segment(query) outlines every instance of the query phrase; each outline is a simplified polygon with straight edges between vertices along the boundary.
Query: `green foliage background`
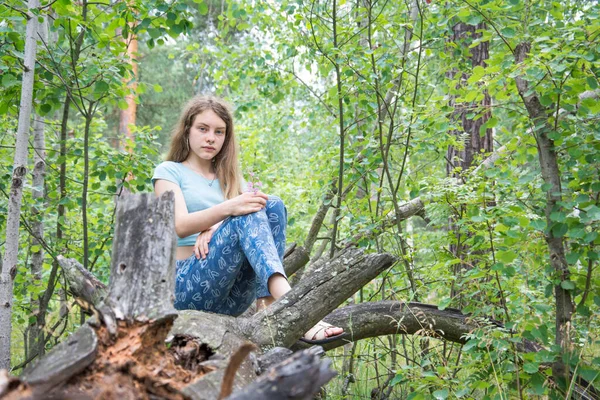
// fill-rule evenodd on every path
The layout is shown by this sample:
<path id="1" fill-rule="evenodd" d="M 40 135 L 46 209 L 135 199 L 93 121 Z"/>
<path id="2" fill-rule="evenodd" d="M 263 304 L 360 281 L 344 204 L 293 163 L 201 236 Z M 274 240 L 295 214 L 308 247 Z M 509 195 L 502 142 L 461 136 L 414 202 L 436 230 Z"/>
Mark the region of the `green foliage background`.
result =
<path id="1" fill-rule="evenodd" d="M 60 0 L 51 4 L 50 34 L 55 43 L 40 43 L 35 92 L 36 117 L 46 120 L 46 200 L 33 202 L 30 183 L 25 189 L 20 262 L 15 288 L 13 365 L 20 366 L 26 359 L 24 335 L 32 317 L 31 299 L 45 291 L 55 255 L 82 259 L 83 109 L 93 103 L 97 109 L 90 129 L 88 215 L 90 269 L 106 283 L 108 279 L 115 197 L 124 191 L 151 191 L 151 173 L 168 147 L 169 133 L 183 103 L 197 92 L 222 96 L 234 105 L 244 172 L 256 172 L 266 191 L 283 197 L 289 211 L 289 242 L 303 243 L 314 215 L 340 173 L 340 142 L 344 137 L 343 182 L 336 243 L 361 235 L 360 246 L 396 255 L 401 261 L 348 301 L 413 300 L 461 309 L 474 317 L 490 316 L 504 323 L 505 331 L 483 327 L 471 333 L 465 347 L 443 342 L 424 326 L 423 335 L 372 338 L 333 354 L 340 376 L 326 389 L 329 398 L 370 397 L 375 387 L 395 398 L 567 398 L 574 387 L 551 384 L 549 364 L 561 358 L 574 374 L 597 388 L 600 371 L 599 322 L 600 128 L 599 124 L 600 8 L 596 2 L 495 0 L 424 2 L 283 0 L 276 2 L 132 1 L 90 6 L 84 19 L 81 3 Z M 0 189 L 8 193 L 18 110 L 24 31 L 23 3 L 15 0 L 0 7 Z M 507 149 L 492 167 L 462 172 L 462 181 L 447 177 L 445 156 L 448 146 L 464 146 L 465 140 L 450 133 L 463 127 L 452 116 L 451 95 L 458 104 L 474 105 L 468 118 L 477 119 L 492 112 L 484 128 L 493 129 L 495 147 Z M 542 178 L 535 136 L 537 127 L 530 119 L 516 87 L 515 76 L 524 76 L 549 112 L 547 119 L 558 156 L 562 185 L 562 203 L 550 215 L 550 227 L 544 212 L 548 188 Z M 138 126 L 134 129 L 135 141 L 126 143 L 118 135 L 118 111 L 123 108 L 131 73 L 121 35 L 133 32 L 139 37 Z M 48 349 L 81 324 L 78 312 L 59 278 L 46 323 Z M 554 341 L 555 323 L 554 286 L 569 290 L 577 306 L 572 322 L 570 353 L 563 353 Z M 27 224 L 40 217 L 46 226 L 44 274 L 39 282 L 27 268 L 30 253 L 41 250 L 31 245 Z M 571 278 L 562 282 L 550 265 L 545 235 L 551 234 L 565 239 Z M 382 224 L 400 205 L 419 196 L 426 203 L 426 220 L 416 216 L 392 227 Z M 473 25 L 486 23 L 480 38 L 467 47 L 447 42 L 457 22 Z M 59 158 L 61 114 L 67 96 L 73 97 L 68 122 L 67 157 Z M 472 67 L 468 60 L 471 48 L 483 41 L 490 42 L 487 66 Z M 532 43 L 531 56 L 520 66 L 514 62 L 513 49 L 524 41 Z M 516 354 L 513 346 L 524 338 L 536 341 L 547 350 Z M 67 166 L 67 197 L 60 196 L 57 183 L 61 163 Z M 394 118 L 381 118 L 381 103 L 392 90 Z M 470 250 L 459 258 L 448 249 L 458 240 Z M 4 231 L 7 196 L 0 196 L 0 225 Z M 315 249 L 326 239 L 334 222 L 326 220 Z M 82 33 L 83 46 L 78 60 L 72 58 L 74 43 Z M 492 98 L 490 110 L 479 107 L 485 89 Z M 62 243 L 55 239 L 57 222 L 65 232 Z M 67 209 L 65 217 L 57 221 L 59 203 Z M 405 53 L 403 48 L 407 31 L 413 34 Z M 481 153 L 475 166 L 488 156 Z M 461 71 L 450 79 L 448 71 Z"/>

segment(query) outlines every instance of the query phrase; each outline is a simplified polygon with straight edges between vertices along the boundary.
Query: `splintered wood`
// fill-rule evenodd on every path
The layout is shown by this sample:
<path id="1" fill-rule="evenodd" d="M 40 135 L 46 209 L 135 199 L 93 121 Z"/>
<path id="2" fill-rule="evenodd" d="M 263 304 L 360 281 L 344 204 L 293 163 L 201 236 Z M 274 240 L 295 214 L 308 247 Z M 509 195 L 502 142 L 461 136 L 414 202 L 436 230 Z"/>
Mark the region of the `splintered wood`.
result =
<path id="1" fill-rule="evenodd" d="M 167 399 L 187 399 L 179 390 L 196 378 L 207 372 L 197 365 L 206 359 L 190 361 L 192 355 L 203 357 L 208 356 L 208 352 L 190 352 L 189 348 L 193 346 L 178 340 L 178 344 L 184 344 L 188 356 L 184 365 L 195 366 L 193 371 L 178 365 L 181 358 L 178 346 L 169 348 L 163 343 L 172 323 L 148 324 L 137 323 L 127 327 L 121 320 L 116 340 L 112 343 L 108 331 L 103 327 L 98 330 L 99 350 L 95 361 L 84 373 L 68 382 L 64 391 L 72 389 L 80 393 L 89 393 L 92 398 L 147 399 L 157 396 Z"/>
<path id="2" fill-rule="evenodd" d="M 36 398 L 57 399 L 102 399 L 129 400 L 162 398 L 172 400 L 190 399 L 181 393 L 182 388 L 201 376 L 213 370 L 212 367 L 199 365 L 202 361 L 206 361 L 212 353 L 205 345 L 197 344 L 192 338 L 176 337 L 168 348 L 164 341 L 172 323 L 163 321 L 159 323 L 136 323 L 129 325 L 119 320 L 117 338 L 112 338 L 104 326 L 96 330 L 98 338 L 98 352 L 94 362 L 86 370 L 72 378 L 61 388 Z M 25 398 L 24 392 L 14 399 Z"/>

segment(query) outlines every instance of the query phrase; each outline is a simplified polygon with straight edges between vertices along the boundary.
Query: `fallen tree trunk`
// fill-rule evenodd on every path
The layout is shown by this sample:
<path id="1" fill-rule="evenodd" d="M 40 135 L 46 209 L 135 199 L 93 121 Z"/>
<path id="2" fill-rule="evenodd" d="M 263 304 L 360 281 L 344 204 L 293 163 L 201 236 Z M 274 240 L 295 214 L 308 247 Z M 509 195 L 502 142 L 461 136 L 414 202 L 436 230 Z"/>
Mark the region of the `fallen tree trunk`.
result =
<path id="1" fill-rule="evenodd" d="M 475 317 L 456 309 L 448 308 L 441 310 L 435 305 L 413 302 L 391 301 L 378 301 L 351 305 L 340 308 L 334 311 L 324 319 L 334 325 L 342 327 L 351 334 L 349 340 L 353 341 L 373 337 L 394 334 L 400 334 L 417 335 L 445 340 L 456 343 L 463 344 L 467 343 L 467 335 L 480 328 L 504 329 L 504 325 L 500 322 L 484 316 Z M 542 346 L 525 338 L 518 346 L 518 350 L 524 352 L 536 352 L 542 350 Z M 327 350 L 339 347 L 345 343 L 330 343 L 322 346 Z M 306 346 L 298 346 L 294 348 L 302 348 Z"/>

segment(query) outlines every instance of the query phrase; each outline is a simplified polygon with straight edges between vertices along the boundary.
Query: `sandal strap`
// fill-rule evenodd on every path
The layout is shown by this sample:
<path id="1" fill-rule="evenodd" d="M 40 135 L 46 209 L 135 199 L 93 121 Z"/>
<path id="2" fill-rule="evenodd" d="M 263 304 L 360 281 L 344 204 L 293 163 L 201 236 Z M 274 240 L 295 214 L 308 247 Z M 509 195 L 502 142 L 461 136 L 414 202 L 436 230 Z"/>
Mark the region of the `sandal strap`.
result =
<path id="1" fill-rule="evenodd" d="M 319 321 L 319 322 L 305 333 L 304 338 L 308 339 L 309 340 L 319 340 L 327 338 L 326 332 L 325 332 L 327 329 L 334 328 L 334 326 L 323 321 Z M 317 337 L 321 332 L 323 332 L 323 336 L 324 337 L 320 338 Z"/>

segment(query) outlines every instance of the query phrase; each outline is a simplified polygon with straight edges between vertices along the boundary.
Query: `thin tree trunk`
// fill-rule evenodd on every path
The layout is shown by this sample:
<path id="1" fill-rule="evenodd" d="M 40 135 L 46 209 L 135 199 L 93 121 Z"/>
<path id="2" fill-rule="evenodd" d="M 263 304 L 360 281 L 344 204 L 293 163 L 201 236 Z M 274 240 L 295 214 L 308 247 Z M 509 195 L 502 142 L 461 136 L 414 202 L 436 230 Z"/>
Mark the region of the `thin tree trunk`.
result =
<path id="1" fill-rule="evenodd" d="M 3 258 L 2 269 L 0 273 L 0 368 L 10 368 L 10 351 L 12 323 L 11 319 L 12 313 L 12 306 L 13 284 L 17 271 L 18 248 L 19 242 L 19 232 L 23 185 L 27 169 L 27 152 L 32 106 L 35 62 L 37 45 L 36 41 L 38 21 L 37 17 L 29 11 L 26 32 L 23 73 L 20 106 L 11 186 L 9 198 L 6 232 L 5 253 Z M 28 10 L 39 8 L 39 0 L 28 0 Z"/>
<path id="2" fill-rule="evenodd" d="M 342 78 L 339 63 L 335 60 L 334 65 L 336 73 L 337 93 L 338 101 L 339 123 L 340 146 L 339 149 L 339 165 L 337 189 L 337 197 L 336 206 L 334 210 L 335 217 L 333 223 L 330 252 L 329 257 L 333 258 L 336 251 L 338 225 L 343 193 L 344 158 L 345 146 L 344 110 L 344 105 L 342 93 Z M 336 0 L 333 0 L 333 15 L 332 19 L 333 27 L 333 40 L 334 48 L 337 48 L 338 44 L 337 29 L 337 7 Z"/>
<path id="3" fill-rule="evenodd" d="M 536 93 L 530 89 L 528 82 L 520 75 L 515 78 L 518 90 L 534 126 L 535 137 L 537 145 L 542 178 L 545 184 L 549 186 L 545 210 L 547 224 L 548 228 L 545 237 L 548 246 L 550 263 L 557 274 L 558 282 L 555 286 L 555 302 L 556 306 L 555 329 L 555 344 L 561 348 L 563 354 L 570 352 L 571 346 L 570 332 L 571 326 L 571 318 L 574 311 L 574 307 L 569 290 L 564 289 L 561 284 L 571 278 L 565 253 L 563 236 L 556 236 L 552 230 L 553 222 L 550 214 L 561 209 L 562 194 L 561 177 L 554 141 L 548 135 L 554 129 L 547 123 L 549 111 L 541 104 Z M 514 50 L 516 64 L 521 64 L 528 58 L 531 45 L 528 41 L 518 45 Z M 558 379 L 567 379 L 569 373 L 561 355 L 553 365 L 553 376 Z"/>
<path id="4" fill-rule="evenodd" d="M 84 134 L 84 172 L 82 190 L 82 213 L 83 247 L 83 264 L 85 269 L 89 269 L 89 243 L 88 232 L 87 209 L 87 197 L 89 178 L 89 137 L 91 124 L 94 114 L 93 110 L 94 104 L 91 102 L 86 116 Z"/>
<path id="5" fill-rule="evenodd" d="M 41 241 L 44 235 L 44 217 L 43 210 L 45 207 L 45 180 L 46 168 L 45 159 L 46 155 L 45 150 L 45 137 L 44 135 L 45 123 L 42 118 L 38 116 L 34 121 L 34 160 L 32 196 L 35 203 L 32 207 L 31 211 L 33 219 L 31 226 L 33 234 L 31 244 L 38 247 L 32 253 L 31 260 L 29 268 L 33 277 L 35 286 L 39 286 L 43 284 L 42 279 L 42 268 L 44 257 L 44 252 L 41 246 Z M 45 317 L 46 314 L 41 312 L 40 295 L 31 295 L 30 299 L 33 312 L 36 318 L 34 322 L 30 324 L 28 331 L 28 344 L 29 354 L 26 354 L 26 359 L 30 359 L 32 356 L 44 354 L 44 338 L 43 327 L 45 324 L 45 318 L 40 319 L 41 316 Z"/>

